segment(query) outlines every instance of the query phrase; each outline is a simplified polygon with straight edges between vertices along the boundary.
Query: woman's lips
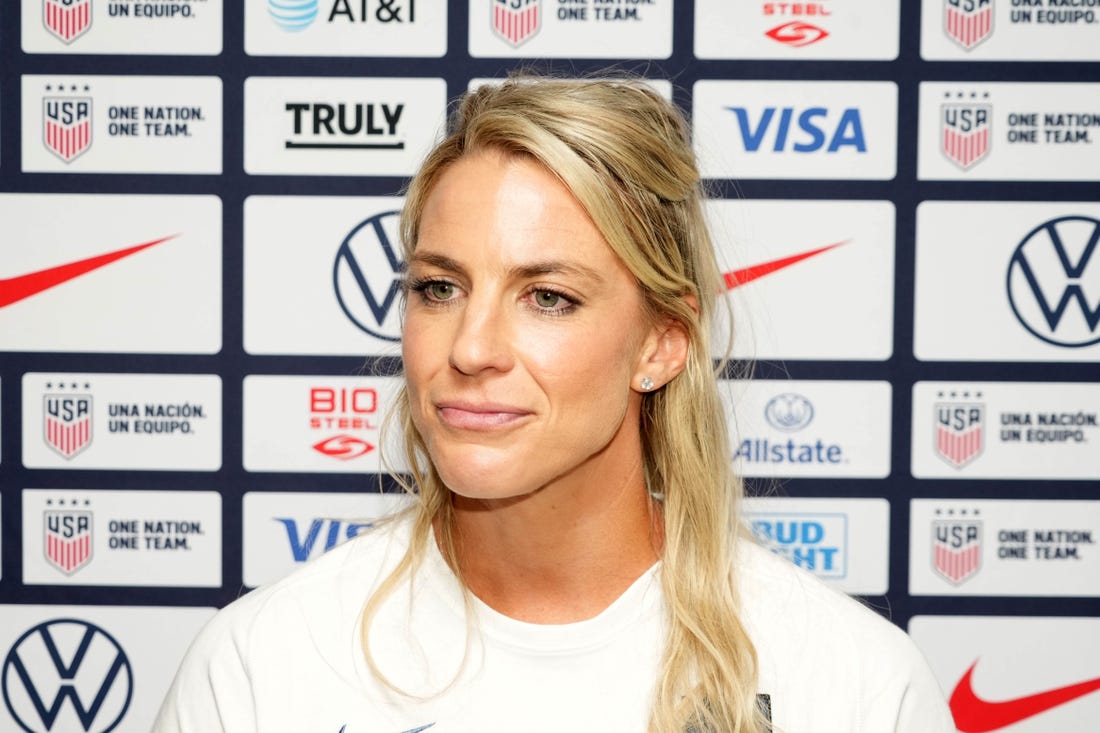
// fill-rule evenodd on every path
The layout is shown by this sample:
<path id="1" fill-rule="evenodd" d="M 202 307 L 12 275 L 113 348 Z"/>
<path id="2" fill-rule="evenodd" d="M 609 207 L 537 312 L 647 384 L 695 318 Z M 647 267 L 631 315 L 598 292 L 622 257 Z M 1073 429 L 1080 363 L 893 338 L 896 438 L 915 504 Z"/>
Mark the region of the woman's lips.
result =
<path id="1" fill-rule="evenodd" d="M 436 405 L 438 415 L 445 425 L 457 429 L 486 431 L 510 427 L 529 415 L 530 411 L 513 406 L 490 403 L 442 402 Z"/>

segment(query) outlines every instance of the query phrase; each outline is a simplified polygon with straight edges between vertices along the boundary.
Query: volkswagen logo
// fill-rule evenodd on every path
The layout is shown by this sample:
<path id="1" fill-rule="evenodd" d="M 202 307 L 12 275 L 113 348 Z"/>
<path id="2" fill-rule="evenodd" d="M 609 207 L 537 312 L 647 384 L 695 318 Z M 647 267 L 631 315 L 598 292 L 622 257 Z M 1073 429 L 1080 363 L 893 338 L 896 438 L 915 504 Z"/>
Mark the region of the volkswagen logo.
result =
<path id="1" fill-rule="evenodd" d="M 337 300 L 345 315 L 361 330 L 374 337 L 393 342 L 401 341 L 401 278 L 403 267 L 397 246 L 399 211 L 387 211 L 369 217 L 353 228 L 342 242 L 337 252 L 333 272 L 333 284 Z"/>
<path id="2" fill-rule="evenodd" d="M 1057 346 L 1074 348 L 1089 346 L 1100 342 L 1100 257 L 1095 257 L 1100 237 L 1100 221 L 1086 216 L 1064 216 L 1044 222 L 1027 234 L 1014 251 L 1009 264 L 1007 276 L 1007 292 L 1010 305 L 1017 319 L 1026 330 L 1043 341 Z"/>

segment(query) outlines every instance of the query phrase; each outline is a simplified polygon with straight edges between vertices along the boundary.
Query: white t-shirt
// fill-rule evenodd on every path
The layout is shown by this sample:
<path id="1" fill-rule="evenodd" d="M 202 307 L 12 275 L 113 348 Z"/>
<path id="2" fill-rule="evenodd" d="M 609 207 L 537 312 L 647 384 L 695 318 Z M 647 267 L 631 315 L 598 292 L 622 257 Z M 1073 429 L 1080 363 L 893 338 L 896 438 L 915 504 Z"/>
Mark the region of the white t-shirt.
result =
<path id="1" fill-rule="evenodd" d="M 467 610 L 460 585 L 433 544 L 412 585 L 406 582 L 386 600 L 370 627 L 371 651 L 379 669 L 400 689 L 421 697 L 415 700 L 389 690 L 371 673 L 361 653 L 360 624 L 364 601 L 400 558 L 409 538 L 409 522 L 398 520 L 342 545 L 279 582 L 246 595 L 220 612 L 196 638 L 160 711 L 153 733 L 488 733 L 519 731 L 524 733 L 645 732 L 664 639 L 663 597 L 655 565 L 596 618 L 564 625 L 535 625 L 503 616 L 474 598 Z M 739 548 L 737 574 L 742 593 L 743 618 L 758 652 L 760 693 L 768 696 L 775 733 L 954 733 L 942 693 L 918 651 L 902 630 L 766 550 L 747 542 Z"/>

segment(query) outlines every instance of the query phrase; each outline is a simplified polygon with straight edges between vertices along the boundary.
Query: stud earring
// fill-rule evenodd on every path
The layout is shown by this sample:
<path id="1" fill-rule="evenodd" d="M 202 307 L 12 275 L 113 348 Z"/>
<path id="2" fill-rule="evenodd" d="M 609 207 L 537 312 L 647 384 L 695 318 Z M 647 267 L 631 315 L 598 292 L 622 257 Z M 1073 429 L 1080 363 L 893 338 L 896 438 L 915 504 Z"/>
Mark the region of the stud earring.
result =
<path id="1" fill-rule="evenodd" d="M 641 390 L 647 392 L 654 388 L 654 383 L 652 379 L 648 376 L 644 376 L 640 381 L 640 386 Z"/>

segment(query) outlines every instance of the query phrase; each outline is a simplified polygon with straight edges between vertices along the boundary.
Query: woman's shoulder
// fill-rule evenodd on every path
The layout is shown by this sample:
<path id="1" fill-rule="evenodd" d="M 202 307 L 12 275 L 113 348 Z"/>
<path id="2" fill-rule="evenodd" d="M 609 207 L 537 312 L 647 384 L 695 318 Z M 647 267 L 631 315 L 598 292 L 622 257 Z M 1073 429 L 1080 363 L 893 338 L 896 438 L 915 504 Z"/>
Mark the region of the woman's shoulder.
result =
<path id="1" fill-rule="evenodd" d="M 355 622 L 368 595 L 394 568 L 409 545 L 410 521 L 407 515 L 399 514 L 375 524 L 355 538 L 337 546 L 278 580 L 249 592 L 219 611 L 199 636 L 197 644 L 206 639 L 216 643 L 230 635 L 239 643 L 252 643 L 266 632 L 279 636 L 281 641 L 298 626 L 311 629 L 341 627 Z"/>
<path id="2" fill-rule="evenodd" d="M 854 715 L 854 730 L 943 731 L 952 730 L 943 694 L 920 651 L 904 631 L 873 608 L 825 584 L 819 578 L 747 539 L 739 544 L 737 564 L 743 619 L 757 649 L 762 684 L 793 703 L 821 711 L 823 705 L 837 718 Z M 876 720 L 886 726 L 888 720 L 899 721 L 881 729 L 870 723 Z"/>
<path id="3" fill-rule="evenodd" d="M 910 647 L 911 643 L 903 631 L 878 612 L 858 600 L 831 587 L 814 575 L 752 541 L 743 540 L 738 547 L 738 574 L 744 612 L 752 621 L 789 634 L 799 629 L 809 638 L 829 639 L 838 635 L 849 637 L 855 651 L 865 648 L 880 649 L 880 644 L 887 643 L 887 651 L 896 651 L 893 646 Z"/>

